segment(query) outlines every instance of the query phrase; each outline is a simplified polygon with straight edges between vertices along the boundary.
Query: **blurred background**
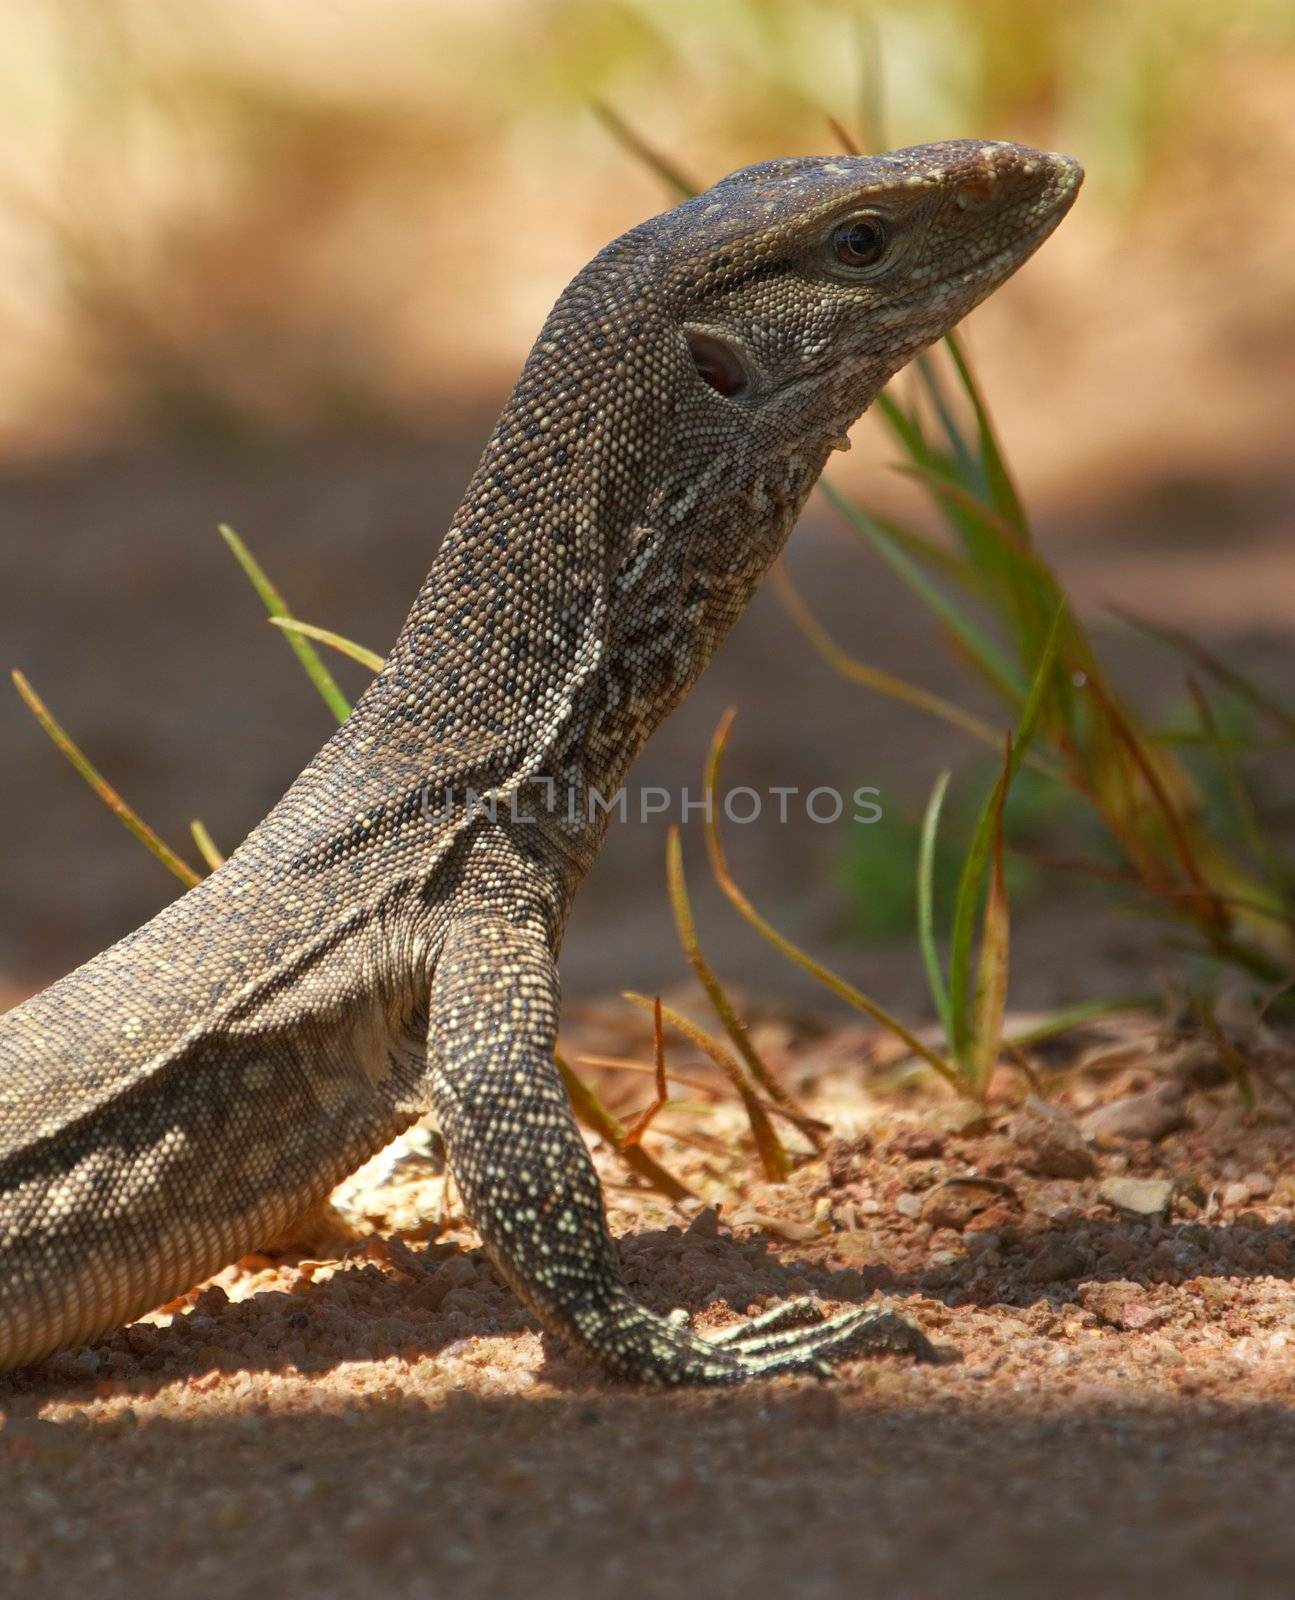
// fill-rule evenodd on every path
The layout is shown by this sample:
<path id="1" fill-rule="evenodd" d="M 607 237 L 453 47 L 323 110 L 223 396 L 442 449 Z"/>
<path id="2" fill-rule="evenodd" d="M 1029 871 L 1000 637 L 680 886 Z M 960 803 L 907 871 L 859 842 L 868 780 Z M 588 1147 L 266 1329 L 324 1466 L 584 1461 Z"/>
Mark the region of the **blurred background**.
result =
<path id="1" fill-rule="evenodd" d="M 1003 137 L 1071 151 L 1089 171 L 1079 206 L 1041 255 L 969 323 L 965 336 L 1045 551 L 1102 641 L 1118 682 L 1153 720 L 1182 713 L 1182 662 L 1117 622 L 1112 604 L 1185 628 L 1273 687 L 1292 685 L 1295 339 L 1295 7 L 1279 0 L 555 0 L 207 0 L 48 0 L 0 8 L 0 658 L 23 670 L 106 775 L 174 843 L 199 814 L 226 851 L 259 819 L 329 732 L 331 722 L 215 533 L 222 520 L 240 531 L 301 617 L 386 652 L 543 314 L 589 254 L 671 198 L 591 109 L 603 102 L 703 183 L 756 159 L 837 149 L 829 114 L 869 149 L 955 136 Z M 885 817 L 871 828 L 796 821 L 729 829 L 733 867 L 755 901 L 790 933 L 898 1008 L 923 1005 L 911 910 L 916 821 L 935 772 L 952 766 L 951 816 L 972 818 L 993 772 L 956 733 L 834 677 L 765 592 L 635 773 L 639 783 L 697 786 L 709 734 L 726 704 L 739 708 L 725 773 L 731 784 L 878 787 Z M 6 682 L 0 688 L 0 1003 L 57 976 L 155 912 L 178 888 L 67 769 Z M 811 507 L 788 560 L 802 593 L 843 646 L 973 707 L 978 704 L 928 618 L 824 505 Z M 618 826 L 573 918 L 563 966 L 568 997 L 668 987 L 685 975 L 663 892 L 664 824 Z M 1014 1005 L 1031 1008 L 1127 986 L 1129 966 L 1155 967 L 1155 932 L 1023 851 L 1015 865 Z M 706 947 L 736 990 L 800 1004 L 801 982 L 710 893 L 698 828 L 685 843 Z M 894 446 L 870 418 L 832 472 L 876 509 L 929 523 L 918 489 L 888 468 Z M 1268 815 L 1291 820 L 1291 765 L 1273 757 L 1255 779 Z M 1023 786 L 1014 838 L 1048 837 L 1049 802 Z M 357 693 L 365 674 L 343 661 L 337 675 Z"/>

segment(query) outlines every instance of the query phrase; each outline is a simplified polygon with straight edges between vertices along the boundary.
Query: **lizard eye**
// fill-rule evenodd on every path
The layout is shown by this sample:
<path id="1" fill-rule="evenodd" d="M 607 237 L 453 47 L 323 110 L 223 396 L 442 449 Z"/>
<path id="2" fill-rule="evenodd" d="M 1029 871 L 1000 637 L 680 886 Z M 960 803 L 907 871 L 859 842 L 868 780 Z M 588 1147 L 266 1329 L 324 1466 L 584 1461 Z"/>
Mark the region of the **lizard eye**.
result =
<path id="1" fill-rule="evenodd" d="M 690 329 L 686 335 L 690 354 L 699 375 L 705 383 L 725 397 L 735 397 L 743 393 L 749 385 L 749 377 L 739 352 L 718 337 Z"/>
<path id="2" fill-rule="evenodd" d="M 844 266 L 858 268 L 874 265 L 884 254 L 888 241 L 887 229 L 881 220 L 871 215 L 852 219 L 837 226 L 832 235 L 832 247 L 837 260 Z"/>

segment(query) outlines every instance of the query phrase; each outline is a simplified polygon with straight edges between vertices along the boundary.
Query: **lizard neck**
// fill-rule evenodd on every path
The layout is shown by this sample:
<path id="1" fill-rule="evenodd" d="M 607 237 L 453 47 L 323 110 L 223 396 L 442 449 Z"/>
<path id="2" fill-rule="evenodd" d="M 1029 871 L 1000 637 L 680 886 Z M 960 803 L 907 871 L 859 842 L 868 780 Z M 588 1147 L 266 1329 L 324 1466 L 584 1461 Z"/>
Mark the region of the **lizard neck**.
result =
<path id="1" fill-rule="evenodd" d="M 826 455 L 827 443 L 775 449 L 738 431 L 724 439 L 695 425 L 697 376 L 682 333 L 657 301 L 650 238 L 630 235 L 593 262 L 560 299 L 534 348 L 390 657 L 352 718 L 353 737 L 427 761 L 429 780 L 448 769 L 471 773 L 476 791 L 517 789 L 540 777 L 579 791 L 615 789 L 647 737 L 690 688 L 781 548 Z M 606 818 L 575 842 L 596 849 Z"/>

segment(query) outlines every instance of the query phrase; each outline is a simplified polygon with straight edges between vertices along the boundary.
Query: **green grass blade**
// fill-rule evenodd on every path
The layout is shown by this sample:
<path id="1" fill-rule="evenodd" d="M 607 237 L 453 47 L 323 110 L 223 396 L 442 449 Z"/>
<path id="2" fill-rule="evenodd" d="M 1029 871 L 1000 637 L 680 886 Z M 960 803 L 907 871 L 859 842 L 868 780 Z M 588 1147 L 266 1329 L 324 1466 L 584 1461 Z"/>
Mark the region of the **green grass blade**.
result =
<path id="1" fill-rule="evenodd" d="M 985 488 L 980 459 L 965 436 L 950 406 L 934 362 L 928 351 L 915 358 L 914 367 L 922 387 L 946 437 L 959 474 L 964 481 L 980 481 L 981 489 Z"/>
<path id="2" fill-rule="evenodd" d="M 1023 540 L 1029 541 L 1029 525 L 1017 490 L 1000 448 L 990 413 L 957 335 L 950 331 L 944 342 L 972 407 L 977 423 L 981 462 L 991 504 L 1011 522 Z"/>
<path id="3" fill-rule="evenodd" d="M 1164 998 L 1155 994 L 1140 994 L 1086 1002 L 1057 1011 L 1039 1023 L 1022 1031 L 1008 1034 L 1005 1039 L 1006 1044 L 1020 1048 L 1043 1042 L 1105 1016 L 1136 1011 L 1162 1012 L 1164 1008 Z"/>
<path id="4" fill-rule="evenodd" d="M 916 532 L 893 520 L 873 513 L 873 520 L 900 549 L 924 567 L 951 581 L 969 594 L 979 595 L 987 592 L 981 573 L 963 556 L 949 546 Z M 895 470 L 907 470 L 901 467 Z"/>
<path id="5" fill-rule="evenodd" d="M 345 722 L 350 714 L 351 706 L 321 658 L 308 639 L 289 631 L 285 636 L 311 682 L 339 723 Z M 218 530 L 264 604 L 271 618 L 293 619 L 284 599 L 234 530 L 222 524 Z"/>
<path id="6" fill-rule="evenodd" d="M 880 416 L 895 434 L 901 445 L 914 460 L 925 462 L 933 456 L 926 441 L 918 418 L 893 397 L 889 387 L 882 390 L 874 404 Z"/>
<path id="7" fill-rule="evenodd" d="M 1062 592 L 1053 573 L 1007 515 L 988 503 L 979 484 L 971 488 L 944 458 L 937 457 L 928 462 L 899 463 L 894 469 L 923 483 L 966 551 L 974 581 L 963 587 L 984 592 L 991 599 L 997 612 L 1012 624 L 1021 661 L 1035 660 Z"/>
<path id="8" fill-rule="evenodd" d="M 966 523 L 973 522 L 979 525 L 975 531 L 992 539 L 995 557 L 1025 568 L 1035 576 L 1055 582 L 1029 545 L 1023 544 L 1017 531 L 1007 517 L 983 500 L 980 494 L 952 471 L 947 462 L 938 459 L 932 463 L 914 461 L 894 464 L 892 469 L 918 481 L 941 502 L 949 518 L 966 531 Z M 998 557 L 999 547 L 1004 547 L 1002 556 Z"/>
<path id="9" fill-rule="evenodd" d="M 952 1023 L 948 994 L 941 968 L 934 930 L 934 896 L 933 889 L 935 850 L 939 821 L 950 777 L 949 770 L 944 770 L 937 779 L 924 812 L 919 843 L 917 886 L 917 918 L 920 947 L 930 993 L 947 1040 L 951 1039 Z"/>
<path id="10" fill-rule="evenodd" d="M 121 823 L 188 889 L 201 881 L 201 876 L 150 827 L 134 811 L 84 754 L 58 722 L 22 672 L 15 669 L 12 673 L 13 681 L 20 695 L 50 740 Z"/>
<path id="11" fill-rule="evenodd" d="M 829 483 L 820 482 L 819 489 L 828 500 L 870 544 L 892 569 L 957 638 L 993 686 L 1010 702 L 1019 704 L 1025 698 L 1025 686 L 1017 670 L 992 639 L 953 604 L 891 536 L 883 523 L 844 496 Z"/>

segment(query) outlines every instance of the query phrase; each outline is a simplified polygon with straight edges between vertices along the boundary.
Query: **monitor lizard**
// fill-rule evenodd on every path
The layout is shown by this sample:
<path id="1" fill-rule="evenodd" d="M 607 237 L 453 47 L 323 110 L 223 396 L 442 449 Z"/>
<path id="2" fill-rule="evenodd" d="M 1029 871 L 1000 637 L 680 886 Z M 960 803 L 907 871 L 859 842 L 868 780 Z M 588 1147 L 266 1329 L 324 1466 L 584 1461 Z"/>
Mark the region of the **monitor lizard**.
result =
<path id="1" fill-rule="evenodd" d="M 417 1117 L 435 1111 L 466 1209 L 502 1275 L 543 1324 L 624 1380 L 723 1384 L 789 1371 L 826 1372 L 845 1355 L 876 1348 L 928 1349 L 920 1334 L 889 1309 L 863 1304 L 830 1320 L 798 1301 L 710 1338 L 638 1304 L 623 1282 L 596 1175 L 554 1066 L 559 947 L 573 896 L 602 844 L 609 812 L 568 798 L 614 792 L 647 737 L 692 685 L 781 549 L 826 460 L 887 380 L 1017 270 L 1060 221 L 1083 179 L 1073 159 L 1001 142 L 947 141 L 873 157 L 785 158 L 747 168 L 608 244 L 572 281 L 547 319 L 390 656 L 350 716 L 227 863 L 133 934 L 0 1018 L 0 1369 L 30 1363 L 148 1311 L 274 1235 Z"/>

